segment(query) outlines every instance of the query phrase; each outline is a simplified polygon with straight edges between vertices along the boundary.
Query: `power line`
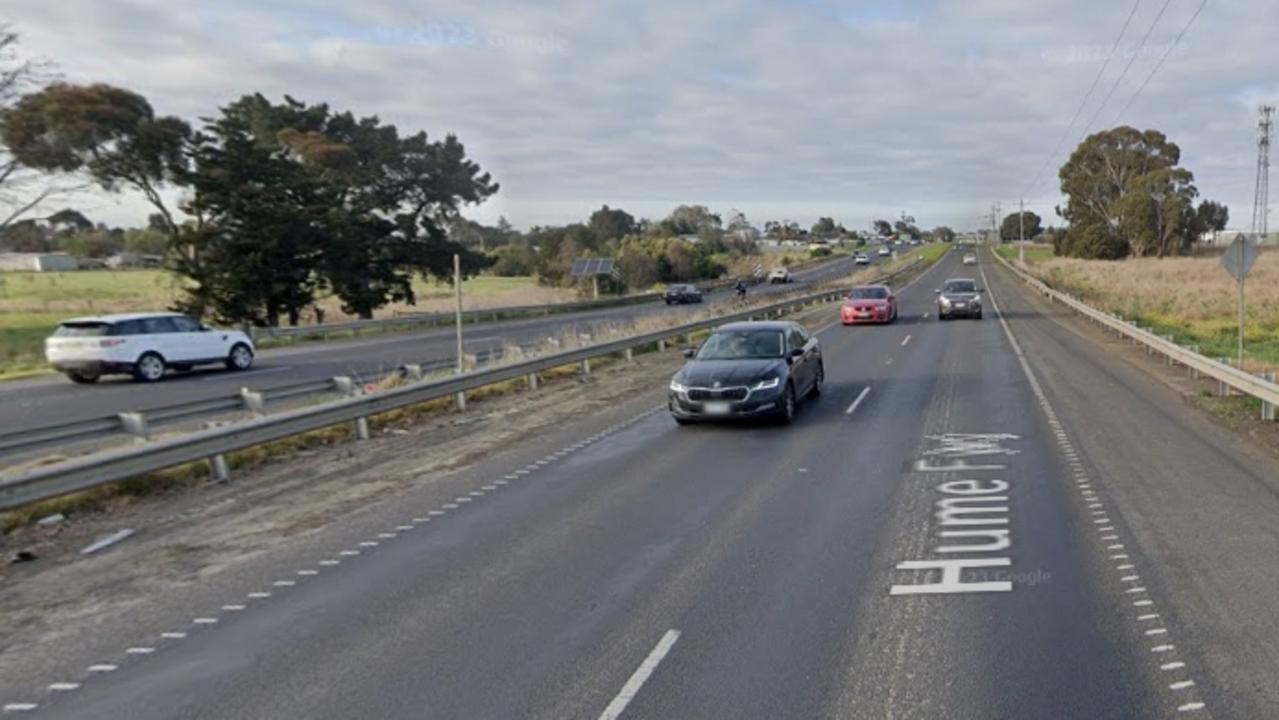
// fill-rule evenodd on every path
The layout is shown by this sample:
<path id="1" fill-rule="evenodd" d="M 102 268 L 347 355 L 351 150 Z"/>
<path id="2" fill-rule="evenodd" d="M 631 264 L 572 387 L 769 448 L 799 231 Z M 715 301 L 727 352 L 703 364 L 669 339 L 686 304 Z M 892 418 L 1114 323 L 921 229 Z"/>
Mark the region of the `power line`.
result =
<path id="1" fill-rule="evenodd" d="M 1208 0 L 1203 0 L 1173 41 L 1134 94 L 1130 98 L 1123 108 L 1116 117 L 1115 121 L 1116 125 L 1120 119 L 1146 87 L 1179 43 L 1182 38 L 1207 4 Z"/>
<path id="2" fill-rule="evenodd" d="M 1114 42 L 1101 67 L 1093 79 L 1091 84 L 1082 101 L 1051 152 L 1022 194 L 1023 197 L 1030 194 L 1041 178 L 1043 174 L 1057 155 L 1091 97 L 1115 53 L 1131 22 L 1141 4 L 1142 0 L 1136 0 L 1130 12 Z"/>
<path id="3" fill-rule="evenodd" d="M 1121 73 L 1116 79 L 1110 90 L 1085 127 L 1085 137 L 1107 104 L 1130 69 L 1165 12 L 1171 3 L 1171 0 L 1166 0 L 1161 8 L 1126 65 Z"/>

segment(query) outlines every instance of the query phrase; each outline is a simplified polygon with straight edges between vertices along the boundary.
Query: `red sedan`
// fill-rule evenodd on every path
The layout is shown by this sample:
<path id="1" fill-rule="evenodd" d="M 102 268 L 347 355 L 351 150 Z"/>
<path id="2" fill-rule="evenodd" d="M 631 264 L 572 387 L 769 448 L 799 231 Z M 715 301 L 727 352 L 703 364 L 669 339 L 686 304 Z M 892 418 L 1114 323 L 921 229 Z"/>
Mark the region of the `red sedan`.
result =
<path id="1" fill-rule="evenodd" d="M 889 323 L 897 319 L 897 305 L 896 298 L 889 287 L 882 285 L 865 285 L 854 288 L 841 307 L 841 320 L 844 325 L 867 323 Z"/>

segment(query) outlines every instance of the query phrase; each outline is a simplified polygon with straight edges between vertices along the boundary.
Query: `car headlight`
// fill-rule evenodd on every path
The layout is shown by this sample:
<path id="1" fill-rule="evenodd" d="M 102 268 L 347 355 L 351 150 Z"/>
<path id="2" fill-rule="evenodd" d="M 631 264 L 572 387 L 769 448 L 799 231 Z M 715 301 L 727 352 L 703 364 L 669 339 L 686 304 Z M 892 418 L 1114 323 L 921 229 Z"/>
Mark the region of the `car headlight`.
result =
<path id="1" fill-rule="evenodd" d="M 761 381 L 750 388 L 752 391 L 759 390 L 763 390 L 777 388 L 780 383 L 780 377 L 773 377 Z"/>
<path id="2" fill-rule="evenodd" d="M 940 296 L 940 304 L 945 307 L 947 307 L 952 303 L 946 296 Z"/>
<path id="3" fill-rule="evenodd" d="M 684 393 L 689 389 L 684 385 L 673 379 L 672 379 L 669 386 L 670 390 L 677 393 Z"/>

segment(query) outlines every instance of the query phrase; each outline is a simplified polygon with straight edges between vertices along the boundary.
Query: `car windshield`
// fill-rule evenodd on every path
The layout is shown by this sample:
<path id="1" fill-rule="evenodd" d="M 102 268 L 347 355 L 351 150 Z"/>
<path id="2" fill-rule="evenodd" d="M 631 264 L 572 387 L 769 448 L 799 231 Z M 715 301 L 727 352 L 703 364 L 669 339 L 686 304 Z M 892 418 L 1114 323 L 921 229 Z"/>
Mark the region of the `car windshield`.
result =
<path id="1" fill-rule="evenodd" d="M 56 337 L 99 337 L 107 335 L 111 328 L 111 324 L 100 322 L 70 322 L 59 325 L 53 334 Z"/>
<path id="2" fill-rule="evenodd" d="M 740 331 L 721 331 L 712 334 L 701 347 L 696 356 L 696 360 L 720 360 L 781 358 L 784 353 L 783 333 L 777 330 L 742 330 Z"/>
<path id="3" fill-rule="evenodd" d="M 949 293 L 976 293 L 976 286 L 974 281 L 966 280 L 947 281 L 944 287 L 944 292 Z"/>
<path id="4" fill-rule="evenodd" d="M 865 288 L 855 288 L 848 298 L 857 300 L 880 299 L 886 299 L 888 296 L 888 291 L 884 288 L 876 288 L 869 287 Z"/>

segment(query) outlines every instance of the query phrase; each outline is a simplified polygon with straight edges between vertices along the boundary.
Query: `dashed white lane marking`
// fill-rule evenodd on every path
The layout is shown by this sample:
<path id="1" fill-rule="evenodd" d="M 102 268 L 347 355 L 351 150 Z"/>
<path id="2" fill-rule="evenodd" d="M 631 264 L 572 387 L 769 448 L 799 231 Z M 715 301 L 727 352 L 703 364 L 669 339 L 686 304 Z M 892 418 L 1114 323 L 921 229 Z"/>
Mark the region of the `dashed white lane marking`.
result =
<path id="1" fill-rule="evenodd" d="M 221 610 L 229 612 L 237 612 L 245 610 L 247 606 L 243 604 L 226 604 L 221 607 Z"/>
<path id="2" fill-rule="evenodd" d="M 144 655 L 154 653 L 154 647 L 131 647 L 126 650 L 126 654 L 133 655 Z"/>
<path id="3" fill-rule="evenodd" d="M 409 524 L 404 525 L 400 525 L 396 527 L 396 530 L 401 532 L 405 531 L 409 531 L 415 529 L 413 525 Z"/>
<path id="4" fill-rule="evenodd" d="M 359 544 L 360 547 L 378 547 L 379 543 L 375 541 L 361 541 Z"/>
<path id="5" fill-rule="evenodd" d="M 903 347 L 911 340 L 912 336 L 913 335 L 907 335 L 903 340 L 900 345 Z"/>
<path id="6" fill-rule="evenodd" d="M 344 550 L 339 552 L 339 555 L 345 557 L 351 557 L 358 556 L 361 552 L 357 550 Z"/>
<path id="7" fill-rule="evenodd" d="M 48 690 L 56 692 L 66 692 L 75 690 L 80 687 L 80 683 L 68 682 L 59 682 L 55 683 L 48 684 Z"/>
<path id="8" fill-rule="evenodd" d="M 433 510 L 428 512 L 428 515 L 433 516 L 442 516 L 446 514 L 446 512 L 442 510 Z"/>
<path id="9" fill-rule="evenodd" d="M 318 575 L 318 571 L 311 569 L 303 569 L 305 570 L 300 570 L 295 573 L 299 576 L 313 576 Z"/>
<path id="10" fill-rule="evenodd" d="M 378 534 L 377 537 L 380 539 L 393 539 L 397 537 L 396 533 L 383 532 Z"/>
<path id="11" fill-rule="evenodd" d="M 440 507 L 447 509 L 456 509 L 461 506 L 456 503 L 446 503 Z"/>
<path id="12" fill-rule="evenodd" d="M 273 582 L 273 586 L 278 587 L 291 587 L 296 585 L 296 582 L 292 580 L 280 580 Z"/>
<path id="13" fill-rule="evenodd" d="M 112 672 L 118 668 L 118 666 L 113 664 L 95 664 L 88 667 L 88 672 L 95 673 L 101 673 Z"/>
<path id="14" fill-rule="evenodd" d="M 680 636 L 679 631 L 671 629 L 662 637 L 654 648 L 630 677 L 618 694 L 599 717 L 599 720 L 616 720 L 622 713 L 670 650 Z"/>
<path id="15" fill-rule="evenodd" d="M 1029 366 L 1027 358 L 1016 339 L 993 294 L 990 299 L 1004 331 L 1037 398 L 1048 419 L 1063 455 L 1072 470 L 1081 496 L 1094 517 L 1094 525 L 1103 525 L 1097 531 L 1104 534 L 1101 538 L 1107 552 L 1125 549 L 1108 516 L 1092 487 L 1087 474 L 1079 461 L 1079 454 L 1068 438 Z M 1121 583 L 1139 582 L 1140 578 L 1125 552 L 1109 554 L 1110 559 L 1123 562 L 1115 566 L 1117 571 L 1129 573 L 1121 576 Z M 1145 636 L 1164 639 L 1170 633 L 1166 627 L 1150 627 L 1142 631 Z M 1204 703 L 1193 700 L 1177 706 L 1179 713 L 1204 709 Z M 1170 683 L 1169 689 L 1175 691 L 1186 690 L 1195 686 L 1194 680 L 1186 679 Z M 1156 654 L 1173 653 L 1176 646 L 1169 643 L 1153 646 L 1150 651 Z M 1147 612 L 1136 617 L 1139 622 L 1153 624 L 1160 618 L 1159 613 Z M 1167 671 L 1185 668 L 1185 662 L 1171 661 L 1160 665 L 1161 670 Z M 1147 608 L 1153 605 L 1153 601 L 1144 597 L 1131 602 L 1134 607 Z M 1142 586 L 1133 586 L 1124 590 L 1125 594 L 1145 594 L 1148 590 Z M 983 282 L 989 287 L 984 268 L 980 268 Z"/>
<path id="16" fill-rule="evenodd" d="M 194 624 L 208 625 L 217 624 L 219 621 L 219 619 L 214 617 L 198 617 L 193 620 Z"/>
<path id="17" fill-rule="evenodd" d="M 271 593 L 264 591 L 255 591 L 247 594 L 247 597 L 253 599 L 263 599 L 271 597 Z"/>
<path id="18" fill-rule="evenodd" d="M 866 386 L 859 394 L 856 398 L 850 405 L 845 412 L 845 414 L 849 415 L 853 414 L 868 394 L 870 390 L 870 386 Z"/>
<path id="19" fill-rule="evenodd" d="M 161 632 L 161 638 L 166 639 L 183 639 L 187 637 L 187 634 L 183 632 Z"/>
<path id="20" fill-rule="evenodd" d="M 930 313 L 931 312 L 925 312 L 921 317 L 922 319 L 926 319 L 929 317 Z"/>
<path id="21" fill-rule="evenodd" d="M 340 560 L 330 559 L 326 559 L 318 561 L 318 565 L 323 566 L 335 566 L 340 564 Z"/>
<path id="22" fill-rule="evenodd" d="M 38 708 L 38 704 L 32 703 L 15 702 L 5 704 L 0 710 L 1 711 L 7 713 L 15 713 L 32 711 Z"/>

